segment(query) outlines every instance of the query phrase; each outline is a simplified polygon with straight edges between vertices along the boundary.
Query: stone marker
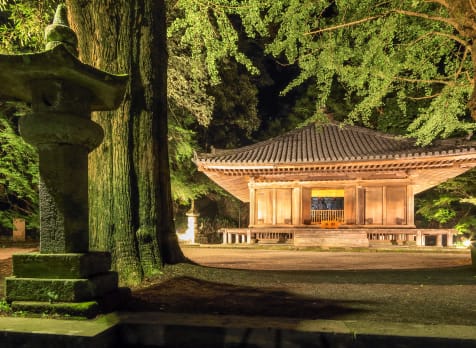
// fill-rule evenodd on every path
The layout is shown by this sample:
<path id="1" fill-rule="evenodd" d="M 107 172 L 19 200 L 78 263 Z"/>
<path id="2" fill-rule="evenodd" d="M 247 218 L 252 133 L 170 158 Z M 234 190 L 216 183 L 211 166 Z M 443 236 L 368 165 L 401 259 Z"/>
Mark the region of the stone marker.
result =
<path id="1" fill-rule="evenodd" d="M 6 298 L 18 309 L 33 309 L 41 307 L 41 311 L 48 311 L 41 302 L 63 302 L 70 303 L 53 308 L 74 308 L 73 313 L 80 307 L 90 314 L 92 308 L 97 309 L 101 299 L 114 297 L 118 290 L 117 273 L 109 271 L 111 259 L 108 252 L 89 252 L 88 207 L 88 154 L 103 141 L 103 129 L 91 119 L 91 112 L 97 110 L 111 110 L 118 107 L 123 97 L 128 76 L 109 74 L 82 63 L 77 58 L 77 39 L 75 34 L 68 26 L 65 5 L 59 5 L 53 24 L 46 28 L 46 51 L 34 54 L 10 55 L 0 55 L 0 98 L 21 100 L 31 103 L 32 113 L 20 119 L 20 133 L 23 138 L 38 149 L 40 181 L 39 189 L 40 203 L 40 253 L 13 255 L 13 276 L 6 279 Z M 79 302 L 85 302 L 84 306 L 74 306 Z"/>
<path id="2" fill-rule="evenodd" d="M 26 239 L 26 228 L 25 219 L 20 218 L 17 218 L 13 219 L 13 229 L 12 240 L 15 242 L 24 242 Z"/>

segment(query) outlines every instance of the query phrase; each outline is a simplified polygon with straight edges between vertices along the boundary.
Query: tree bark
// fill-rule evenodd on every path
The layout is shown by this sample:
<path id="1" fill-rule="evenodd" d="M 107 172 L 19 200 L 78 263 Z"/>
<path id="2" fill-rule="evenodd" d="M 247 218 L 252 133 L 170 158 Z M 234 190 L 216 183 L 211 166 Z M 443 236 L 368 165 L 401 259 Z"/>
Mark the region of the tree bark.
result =
<path id="1" fill-rule="evenodd" d="M 112 252 L 114 268 L 119 272 L 123 284 L 136 285 L 146 276 L 150 276 L 159 271 L 163 263 L 177 263 L 184 258 L 177 241 L 173 220 L 169 165 L 168 158 L 166 80 L 167 55 L 165 29 L 165 2 L 161 0 L 67 0 L 71 25 L 78 35 L 80 59 L 84 62 L 112 73 L 127 73 L 130 77 L 123 102 L 118 110 L 111 112 L 95 112 L 92 118 L 105 129 L 105 138 L 101 146 L 92 153 L 89 160 L 90 231 L 91 248 L 106 250 Z"/>

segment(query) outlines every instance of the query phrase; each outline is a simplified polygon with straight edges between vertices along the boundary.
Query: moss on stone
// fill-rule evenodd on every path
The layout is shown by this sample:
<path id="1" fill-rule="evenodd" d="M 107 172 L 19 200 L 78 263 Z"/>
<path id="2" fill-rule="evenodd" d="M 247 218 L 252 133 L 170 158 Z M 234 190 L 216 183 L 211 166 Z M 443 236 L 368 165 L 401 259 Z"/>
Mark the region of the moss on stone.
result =
<path id="1" fill-rule="evenodd" d="M 52 254 L 31 253 L 23 254 L 17 254 L 13 255 L 13 275 L 22 278 L 38 278 L 61 279 L 72 279 L 87 278 L 91 276 L 109 271 L 111 264 L 111 257 L 109 253 L 103 252 L 92 252 L 88 253 Z"/>
<path id="2" fill-rule="evenodd" d="M 118 282 L 117 273 L 113 272 L 109 272 L 86 279 L 55 279 L 27 278 L 9 277 L 5 278 L 7 301 L 36 301 L 59 302 L 79 302 L 88 300 L 103 296 L 107 293 L 117 290 Z"/>
<path id="3" fill-rule="evenodd" d="M 91 318 L 100 313 L 100 304 L 96 301 L 74 302 L 61 302 L 53 303 L 33 301 L 13 301 L 11 305 L 12 310 L 46 315 L 57 315 L 78 317 Z"/>

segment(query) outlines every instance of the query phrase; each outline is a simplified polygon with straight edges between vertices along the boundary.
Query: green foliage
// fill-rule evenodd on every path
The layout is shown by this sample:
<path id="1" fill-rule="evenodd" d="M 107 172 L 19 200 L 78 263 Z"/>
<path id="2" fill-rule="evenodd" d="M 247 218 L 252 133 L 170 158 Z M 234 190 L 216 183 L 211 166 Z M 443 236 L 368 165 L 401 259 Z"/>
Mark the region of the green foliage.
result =
<path id="1" fill-rule="evenodd" d="M 469 235 L 476 236 L 476 217 L 474 216 L 465 216 L 465 217 L 458 221 L 456 225 L 455 224 L 455 228 L 458 232 L 463 233 Z"/>
<path id="2" fill-rule="evenodd" d="M 253 1 L 219 0 L 208 2 L 203 2 L 191 0 L 177 0 L 172 6 L 180 12 L 169 27 L 168 32 L 168 37 L 179 34 L 181 38 L 180 43 L 184 48 L 189 50 L 191 58 L 195 66 L 201 66 L 203 62 L 213 84 L 218 84 L 220 80 L 220 62 L 232 57 L 238 62 L 246 66 L 251 72 L 256 73 L 258 72 L 249 58 L 239 50 L 239 34 L 235 28 L 229 14 L 247 6 L 249 10 L 260 8 L 259 2 Z"/>
<path id="3" fill-rule="evenodd" d="M 466 173 L 418 195 L 416 201 L 417 213 L 431 223 L 437 223 L 436 227 L 454 227 L 461 233 L 475 234 L 476 230 L 476 185 L 474 185 L 476 178 L 476 170 L 472 169 Z"/>
<path id="4" fill-rule="evenodd" d="M 209 218 L 205 217 L 203 218 L 199 218 L 199 231 L 200 235 L 204 237 L 208 243 L 212 244 L 221 243 L 222 241 L 218 232 L 221 228 L 225 228 L 236 227 L 236 222 L 226 217 L 221 217 Z"/>
<path id="5" fill-rule="evenodd" d="M 199 2 L 192 0 L 179 0 L 177 5 L 182 15 L 172 24 L 170 32 L 179 31 L 183 33 L 181 43 L 190 48 L 193 56 L 204 55 L 207 68 L 211 76 L 218 82 L 219 61 L 232 57 L 252 71 L 256 72 L 251 61 L 238 52 L 240 35 L 246 34 L 250 38 L 260 37 L 269 41 L 265 52 L 281 60 L 284 65 L 298 65 L 300 74 L 284 89 L 283 94 L 310 81 L 314 86 L 313 104 L 316 111 L 308 114 L 315 119 L 321 118 L 320 110 L 331 107 L 335 87 L 339 85 L 344 100 L 351 101 L 351 107 L 348 111 L 348 120 L 375 127 L 377 116 L 391 113 L 406 120 L 399 126 L 409 127 L 409 134 L 418 138 L 421 144 L 427 144 L 437 137 L 448 137 L 456 134 L 472 132 L 474 125 L 467 122 L 469 111 L 466 105 L 473 87 L 472 82 L 473 71 L 470 53 L 470 38 L 457 31 L 448 19 L 452 15 L 446 8 L 431 1 L 415 0 L 394 0 L 376 3 L 372 0 L 319 1 L 309 0 L 266 0 L 257 2 L 253 0 L 218 0 L 206 2 Z M 388 99 L 395 99 L 393 103 L 387 104 Z M 449 3 L 450 10 L 457 6 Z"/>
<path id="6" fill-rule="evenodd" d="M 29 108 L 20 103 L 0 103 L 0 229 L 12 230 L 12 219 L 20 217 L 25 218 L 29 229 L 35 229 L 39 227 L 38 206 L 38 161 L 36 151 L 29 145 L 25 143 L 17 133 L 17 117 L 29 112 Z M 16 53 L 37 51 L 43 49 L 43 38 L 45 26 L 51 21 L 57 1 L 49 0 L 42 1 L 24 0 L 0 0 L 0 53 L 6 53 L 11 54 Z"/>
<path id="7" fill-rule="evenodd" d="M 241 146 L 251 138 L 252 134 L 260 125 L 260 121 L 257 110 L 258 98 L 258 92 L 256 87 L 246 73 L 242 71 L 238 65 L 232 61 L 228 61 L 220 70 L 220 76 L 221 80 L 220 84 L 213 86 L 209 92 L 215 99 L 213 118 L 206 129 L 201 129 L 201 135 L 198 139 L 205 148 L 210 144 L 222 148 L 232 148 Z"/>
<path id="8" fill-rule="evenodd" d="M 43 39 L 45 25 L 50 22 L 54 13 L 54 8 L 60 2 L 56 0 L 44 0 L 40 1 L 30 0 L 0 0 L 0 52 L 9 53 L 27 52 L 38 51 L 42 49 L 44 44 Z"/>
<path id="9" fill-rule="evenodd" d="M 238 35 L 230 32 L 231 21 L 220 14 L 208 18 L 202 23 L 196 22 L 203 13 L 196 13 L 194 9 L 204 7 L 199 4 L 193 3 L 190 8 L 183 8 L 186 4 L 182 1 L 168 3 L 169 35 L 168 39 L 169 55 L 168 80 L 169 130 L 169 156 L 171 168 L 172 194 L 177 205 L 187 205 L 190 201 L 216 188 L 213 184 L 197 171 L 192 161 L 194 150 L 222 143 L 230 147 L 239 143 L 241 134 L 248 136 L 260 125 L 256 107 L 258 102 L 256 89 L 251 82 L 247 74 L 242 74 L 235 60 L 244 57 L 241 53 L 235 56 L 232 52 L 238 52 Z M 208 47 L 202 45 L 210 44 L 214 40 L 206 35 L 208 29 L 220 33 L 216 37 L 220 42 Z M 191 45 L 187 44 L 187 39 L 194 35 L 200 35 L 202 41 L 193 40 Z M 185 23 L 189 23 L 191 28 L 186 28 Z M 223 43 L 229 48 L 223 47 Z"/>
<path id="10" fill-rule="evenodd" d="M 0 226 L 4 229 L 12 230 L 12 219 L 20 217 L 25 218 L 29 228 L 38 228 L 39 224 L 38 217 L 38 195 L 37 191 L 38 183 L 38 171 L 37 154 L 33 147 L 23 141 L 14 130 L 12 125 L 5 116 L 0 114 L 0 205 Z"/>
<path id="11" fill-rule="evenodd" d="M 12 312 L 11 306 L 3 299 L 0 299 L 0 314 L 8 314 Z"/>
<path id="12" fill-rule="evenodd" d="M 192 200 L 207 193 L 209 184 L 198 175 L 196 168 L 192 161 L 194 144 L 193 136 L 193 132 L 182 127 L 173 121 L 169 123 L 169 157 L 171 169 L 171 184 L 173 197 L 176 203 L 185 205 Z"/>
<path id="13" fill-rule="evenodd" d="M 438 97 L 433 99 L 428 108 L 421 109 L 420 115 L 412 122 L 408 128 L 412 135 L 418 139 L 420 143 L 424 145 L 428 144 L 437 136 L 447 138 L 460 132 L 471 134 L 476 127 L 476 123 L 472 122 L 471 123 L 463 121 L 467 112 L 465 104 L 469 97 L 471 90 L 471 86 L 464 86 L 456 87 L 445 86 Z"/>

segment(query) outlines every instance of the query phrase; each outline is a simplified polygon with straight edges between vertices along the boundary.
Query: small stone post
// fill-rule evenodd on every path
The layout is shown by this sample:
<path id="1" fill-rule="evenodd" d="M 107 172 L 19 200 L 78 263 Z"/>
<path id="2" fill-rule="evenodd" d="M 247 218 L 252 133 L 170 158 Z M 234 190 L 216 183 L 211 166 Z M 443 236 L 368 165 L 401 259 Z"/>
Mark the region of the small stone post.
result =
<path id="1" fill-rule="evenodd" d="M 40 253 L 13 255 L 13 277 L 6 278 L 6 299 L 18 310 L 33 310 L 38 308 L 42 311 L 52 311 L 51 302 L 74 303 L 88 303 L 83 307 L 62 305 L 62 310 L 68 313 L 68 307 L 73 312 L 80 308 L 88 315 L 98 310 L 104 298 L 112 298 L 118 291 L 117 273 L 109 271 L 111 260 L 108 252 L 89 252 L 88 208 L 88 154 L 103 141 L 103 129 L 91 119 L 91 111 L 116 109 L 122 100 L 127 82 L 127 75 L 113 75 L 84 64 L 77 59 L 77 37 L 68 25 L 65 5 L 59 5 L 53 24 L 45 29 L 46 50 L 40 53 L 17 55 L 0 55 L 0 98 L 21 100 L 31 103 L 32 113 L 20 119 L 20 133 L 23 138 L 38 149 L 40 180 L 39 190 L 40 202 Z"/>
<path id="2" fill-rule="evenodd" d="M 15 242 L 24 242 L 26 239 L 26 228 L 25 219 L 20 218 L 17 218 L 13 219 L 13 225 L 12 240 Z"/>

